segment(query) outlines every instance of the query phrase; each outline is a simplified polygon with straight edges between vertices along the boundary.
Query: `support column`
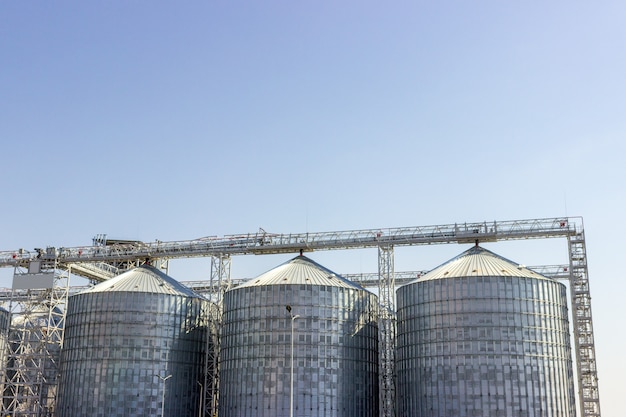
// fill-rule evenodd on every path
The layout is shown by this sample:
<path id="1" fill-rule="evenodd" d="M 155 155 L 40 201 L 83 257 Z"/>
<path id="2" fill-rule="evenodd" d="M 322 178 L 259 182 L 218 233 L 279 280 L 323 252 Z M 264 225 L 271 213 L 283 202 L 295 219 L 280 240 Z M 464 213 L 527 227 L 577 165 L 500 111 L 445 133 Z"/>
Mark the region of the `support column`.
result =
<path id="1" fill-rule="evenodd" d="M 382 246 L 378 247 L 379 295 L 379 369 L 380 409 L 379 416 L 384 417 L 395 417 L 395 350 L 396 328 L 395 287 L 394 262 L 394 255 L 393 246 Z"/>
<path id="2" fill-rule="evenodd" d="M 70 269 L 60 269 L 55 260 L 34 260 L 15 268 L 12 295 L 9 309 L 12 315 L 9 333 L 9 346 L 6 366 L 2 376 L 5 382 L 0 405 L 0 416 L 38 417 L 47 417 L 55 414 L 60 355 L 63 342 L 66 307 L 69 290 Z M 49 252 L 50 258 L 54 258 L 53 254 Z"/>
<path id="3" fill-rule="evenodd" d="M 219 403 L 219 382 L 220 371 L 219 360 L 223 307 L 223 297 L 225 292 L 231 288 L 231 257 L 227 254 L 220 254 L 211 256 L 211 267 L 210 286 L 213 296 L 208 325 L 205 364 L 204 399 L 204 416 L 209 417 L 215 417 L 218 415 Z"/>
<path id="4" fill-rule="evenodd" d="M 578 383 L 578 396 L 582 417 L 600 417 L 600 410 L 598 380 L 591 309 L 591 299 L 589 287 L 588 273 L 584 232 L 582 228 L 573 235 L 568 237 L 570 264 L 570 288 L 574 336 L 574 347 L 576 355 Z"/>

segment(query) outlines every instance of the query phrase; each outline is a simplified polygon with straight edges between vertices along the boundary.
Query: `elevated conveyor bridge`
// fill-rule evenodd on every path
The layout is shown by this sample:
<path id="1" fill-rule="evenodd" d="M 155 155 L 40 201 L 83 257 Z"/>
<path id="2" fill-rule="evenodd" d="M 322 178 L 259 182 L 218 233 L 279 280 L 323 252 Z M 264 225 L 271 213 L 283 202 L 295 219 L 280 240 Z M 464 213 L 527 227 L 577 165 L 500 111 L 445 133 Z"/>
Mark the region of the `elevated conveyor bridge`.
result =
<path id="1" fill-rule="evenodd" d="M 561 279 L 569 279 L 578 377 L 578 400 L 583 417 L 600 417 L 600 411 L 585 241 L 582 217 L 559 217 L 538 219 L 460 223 L 439 225 L 308 233 L 269 233 L 262 229 L 255 233 L 223 236 L 210 236 L 192 240 L 163 242 L 107 241 L 105 235 L 96 236 L 93 246 L 73 247 L 49 247 L 45 249 L 5 251 L 0 252 L 0 266 L 26 270 L 34 262 L 67 270 L 96 282 L 104 281 L 140 263 L 184 258 L 211 257 L 211 272 L 208 288 L 217 290 L 217 303 L 221 303 L 221 294 L 233 284 L 230 275 L 231 256 L 240 255 L 256 255 L 328 250 L 378 248 L 378 273 L 360 277 L 356 274 L 347 274 L 346 277 L 370 286 L 377 284 L 380 304 L 381 398 L 380 416 L 394 417 L 395 390 L 393 385 L 395 337 L 395 286 L 404 273 L 395 273 L 393 251 L 395 247 L 458 243 L 491 242 L 515 240 L 561 238 L 568 241 L 569 265 L 537 267 L 539 273 Z M 207 392 L 207 410 L 217 410 L 218 391 Z M 209 360 L 217 361 L 217 354 Z"/>
<path id="2" fill-rule="evenodd" d="M 166 259 L 232 255 L 292 253 L 302 250 L 307 251 L 366 248 L 377 247 L 427 245 L 449 243 L 471 243 L 477 240 L 481 242 L 519 239 L 568 237 L 574 234 L 578 222 L 576 218 L 552 218 L 546 219 L 483 222 L 397 228 L 386 228 L 330 232 L 276 234 L 267 232 L 261 229 L 256 233 L 236 235 L 228 235 L 221 237 L 211 236 L 193 240 L 168 242 L 158 241 L 148 243 L 128 241 L 110 244 L 103 244 L 79 247 L 37 249 L 33 251 L 21 250 L 0 252 L 0 267 L 21 266 L 34 259 L 55 260 L 63 264 L 107 264 L 156 258 Z M 107 279 L 110 274 L 105 274 L 100 279 Z M 86 276 L 92 274 L 85 271 Z"/>

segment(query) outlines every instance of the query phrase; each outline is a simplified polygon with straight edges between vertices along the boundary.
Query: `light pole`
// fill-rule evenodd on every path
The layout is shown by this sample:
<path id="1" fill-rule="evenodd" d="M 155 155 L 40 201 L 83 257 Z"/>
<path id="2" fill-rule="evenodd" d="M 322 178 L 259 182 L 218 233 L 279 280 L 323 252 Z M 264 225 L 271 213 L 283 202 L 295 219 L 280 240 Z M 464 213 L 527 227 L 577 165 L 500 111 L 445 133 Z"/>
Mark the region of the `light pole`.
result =
<path id="1" fill-rule="evenodd" d="M 290 315 L 291 319 L 291 364 L 290 368 L 291 373 L 290 378 L 290 417 L 293 417 L 293 397 L 294 387 L 293 389 L 294 383 L 294 323 L 295 319 L 299 318 L 299 315 L 293 315 L 291 311 L 291 306 L 287 304 L 286 308 Z"/>
<path id="2" fill-rule="evenodd" d="M 163 376 L 156 374 L 154 375 L 158 377 L 158 378 L 162 380 L 163 384 L 162 393 L 162 400 L 161 413 L 161 417 L 164 417 L 164 413 L 165 393 L 165 383 L 168 379 L 172 377 L 172 375 Z"/>

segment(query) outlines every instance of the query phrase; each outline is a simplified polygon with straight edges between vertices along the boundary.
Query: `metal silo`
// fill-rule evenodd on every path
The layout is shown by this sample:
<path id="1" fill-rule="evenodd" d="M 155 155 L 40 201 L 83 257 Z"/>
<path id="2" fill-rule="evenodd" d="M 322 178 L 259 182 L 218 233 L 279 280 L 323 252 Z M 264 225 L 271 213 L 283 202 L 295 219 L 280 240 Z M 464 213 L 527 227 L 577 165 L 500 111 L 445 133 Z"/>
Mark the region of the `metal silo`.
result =
<path id="1" fill-rule="evenodd" d="M 572 361 L 568 323 L 566 286 L 507 260 L 478 246 L 476 246 L 398 290 L 397 395 L 398 417 L 445 416 L 570 417 L 575 415 L 575 402 Z"/>
<path id="2" fill-rule="evenodd" d="M 142 266 L 100 284 L 82 293 L 70 297 L 68 301 L 57 410 L 58 417 L 105 417 L 144 416 L 197 417 L 199 412 L 201 384 L 204 380 L 203 363 L 206 341 L 208 302 L 164 273 L 150 266 Z"/>
<path id="3" fill-rule="evenodd" d="M 219 417 L 288 417 L 292 408 L 295 417 L 325 417 L 362 416 L 373 417 L 378 415 L 378 362 L 377 297 L 357 285 L 337 275 L 304 256 L 299 256 L 274 269 L 227 292 L 224 298 L 224 310 L 220 357 L 220 390 Z"/>

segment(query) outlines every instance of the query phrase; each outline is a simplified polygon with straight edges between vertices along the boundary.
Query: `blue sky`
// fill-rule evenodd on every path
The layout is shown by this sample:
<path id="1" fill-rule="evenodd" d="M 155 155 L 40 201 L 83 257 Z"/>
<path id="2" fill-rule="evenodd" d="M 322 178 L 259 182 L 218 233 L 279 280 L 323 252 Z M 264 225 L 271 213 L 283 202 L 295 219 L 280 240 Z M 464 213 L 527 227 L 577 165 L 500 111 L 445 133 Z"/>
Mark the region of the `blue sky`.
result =
<path id="1" fill-rule="evenodd" d="M 501 2 L 497 1 L 396 2 L 348 1 L 183 2 L 142 1 L 76 2 L 0 2 L 0 177 L 2 181 L 0 249 L 88 245 L 95 234 L 148 241 L 193 239 L 204 236 L 254 232 L 260 227 L 273 233 L 309 232 L 583 215 L 586 232 L 603 416 L 621 416 L 626 367 L 621 304 L 626 285 L 620 275 L 624 234 L 626 99 L 626 5 L 620 1 Z M 567 263 L 565 242 L 520 242 L 487 245 L 491 250 L 527 265 Z M 467 248 L 459 246 L 400 249 L 396 255 L 397 270 L 432 268 Z M 375 271 L 376 251 L 316 253 L 310 256 L 338 273 Z M 233 259 L 234 275 L 253 277 L 289 258 L 284 256 Z M 173 261 L 170 274 L 183 281 L 208 277 L 208 260 Z M 1 269 L 0 286 L 10 285 L 11 270 Z"/>

